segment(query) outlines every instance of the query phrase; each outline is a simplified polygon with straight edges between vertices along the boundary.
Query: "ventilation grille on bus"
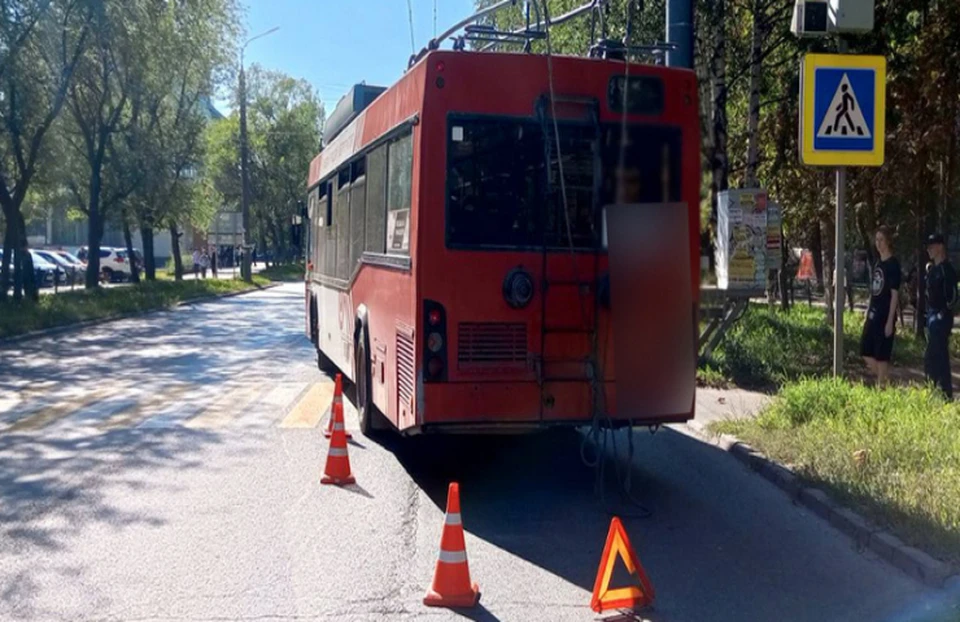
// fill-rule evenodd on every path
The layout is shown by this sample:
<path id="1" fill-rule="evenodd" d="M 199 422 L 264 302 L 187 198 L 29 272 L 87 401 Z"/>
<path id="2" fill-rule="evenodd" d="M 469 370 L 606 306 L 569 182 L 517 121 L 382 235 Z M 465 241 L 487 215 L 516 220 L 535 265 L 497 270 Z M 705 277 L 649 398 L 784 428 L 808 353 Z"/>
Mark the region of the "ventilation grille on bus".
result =
<path id="1" fill-rule="evenodd" d="M 527 329 L 525 323 L 460 323 L 458 329 L 458 365 L 510 364 L 525 364 L 527 360 Z"/>
<path id="2" fill-rule="evenodd" d="M 415 378 L 414 361 L 415 361 L 413 340 L 410 336 L 398 332 L 396 336 L 397 370 L 397 385 L 399 404 L 404 405 L 409 404 L 414 392 Z"/>

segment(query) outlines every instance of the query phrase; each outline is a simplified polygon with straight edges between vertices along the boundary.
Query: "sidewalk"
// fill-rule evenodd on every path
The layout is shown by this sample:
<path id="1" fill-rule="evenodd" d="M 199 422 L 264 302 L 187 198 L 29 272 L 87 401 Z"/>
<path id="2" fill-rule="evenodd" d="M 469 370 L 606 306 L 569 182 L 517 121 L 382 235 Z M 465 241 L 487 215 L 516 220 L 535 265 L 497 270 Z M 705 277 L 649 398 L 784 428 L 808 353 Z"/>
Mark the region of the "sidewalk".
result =
<path id="1" fill-rule="evenodd" d="M 696 408 L 695 419 L 688 423 L 697 430 L 703 430 L 709 424 L 713 422 L 731 419 L 755 417 L 773 398 L 772 396 L 739 388 L 725 389 L 703 388 L 698 387 L 696 395 Z"/>

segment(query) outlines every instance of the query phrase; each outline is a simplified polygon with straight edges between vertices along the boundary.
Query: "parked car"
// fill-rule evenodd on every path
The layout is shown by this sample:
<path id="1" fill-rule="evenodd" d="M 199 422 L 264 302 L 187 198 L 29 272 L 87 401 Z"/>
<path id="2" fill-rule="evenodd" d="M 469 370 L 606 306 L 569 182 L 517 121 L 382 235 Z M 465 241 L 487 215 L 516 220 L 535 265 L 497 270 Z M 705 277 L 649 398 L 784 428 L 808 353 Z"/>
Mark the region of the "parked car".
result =
<path id="1" fill-rule="evenodd" d="M 100 247 L 100 268 L 101 280 L 108 282 L 117 282 L 127 280 L 131 277 L 131 268 L 126 249 L 107 247 Z M 77 257 L 87 262 L 88 256 L 88 249 L 85 245 L 78 250 Z"/>
<path id="2" fill-rule="evenodd" d="M 55 263 L 47 259 L 39 252 L 31 249 L 30 253 L 34 269 L 36 282 L 39 287 L 51 287 L 62 280 L 63 270 Z"/>
<path id="3" fill-rule="evenodd" d="M 74 255 L 66 251 L 62 250 L 52 250 L 52 252 L 63 258 L 73 267 L 74 267 L 80 271 L 84 270 L 87 264 Z"/>
<path id="4" fill-rule="evenodd" d="M 75 257 L 71 260 L 63 256 L 57 251 L 43 249 L 39 249 L 35 252 L 48 261 L 58 266 L 62 275 L 62 282 L 69 284 L 73 284 L 83 277 L 83 265 Z"/>

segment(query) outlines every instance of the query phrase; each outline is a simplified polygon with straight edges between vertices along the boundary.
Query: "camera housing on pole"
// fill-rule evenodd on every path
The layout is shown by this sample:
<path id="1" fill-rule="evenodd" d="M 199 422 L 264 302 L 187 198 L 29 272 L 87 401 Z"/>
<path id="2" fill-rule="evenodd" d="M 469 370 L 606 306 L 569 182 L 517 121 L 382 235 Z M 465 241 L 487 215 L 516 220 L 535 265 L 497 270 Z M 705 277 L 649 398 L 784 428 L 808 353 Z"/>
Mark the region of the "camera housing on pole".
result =
<path id="1" fill-rule="evenodd" d="M 874 0 L 795 0 L 791 31 L 797 36 L 803 38 L 821 37 L 831 34 L 861 34 L 871 32 L 874 27 Z"/>

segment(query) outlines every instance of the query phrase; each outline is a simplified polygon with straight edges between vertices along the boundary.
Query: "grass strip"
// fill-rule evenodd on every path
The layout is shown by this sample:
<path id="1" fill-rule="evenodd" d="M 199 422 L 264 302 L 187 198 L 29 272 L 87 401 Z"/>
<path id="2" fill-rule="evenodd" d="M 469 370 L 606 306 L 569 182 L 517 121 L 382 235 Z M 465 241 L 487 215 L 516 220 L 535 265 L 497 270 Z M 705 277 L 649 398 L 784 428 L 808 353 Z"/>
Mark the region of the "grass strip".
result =
<path id="1" fill-rule="evenodd" d="M 735 435 L 781 463 L 791 465 L 805 481 L 821 487 L 911 544 L 954 564 L 960 563 L 960 405 L 944 402 L 934 390 L 924 387 L 903 387 L 881 390 L 834 379 L 807 379 L 785 387 L 757 418 L 720 422 L 710 427 L 715 432 Z"/>

